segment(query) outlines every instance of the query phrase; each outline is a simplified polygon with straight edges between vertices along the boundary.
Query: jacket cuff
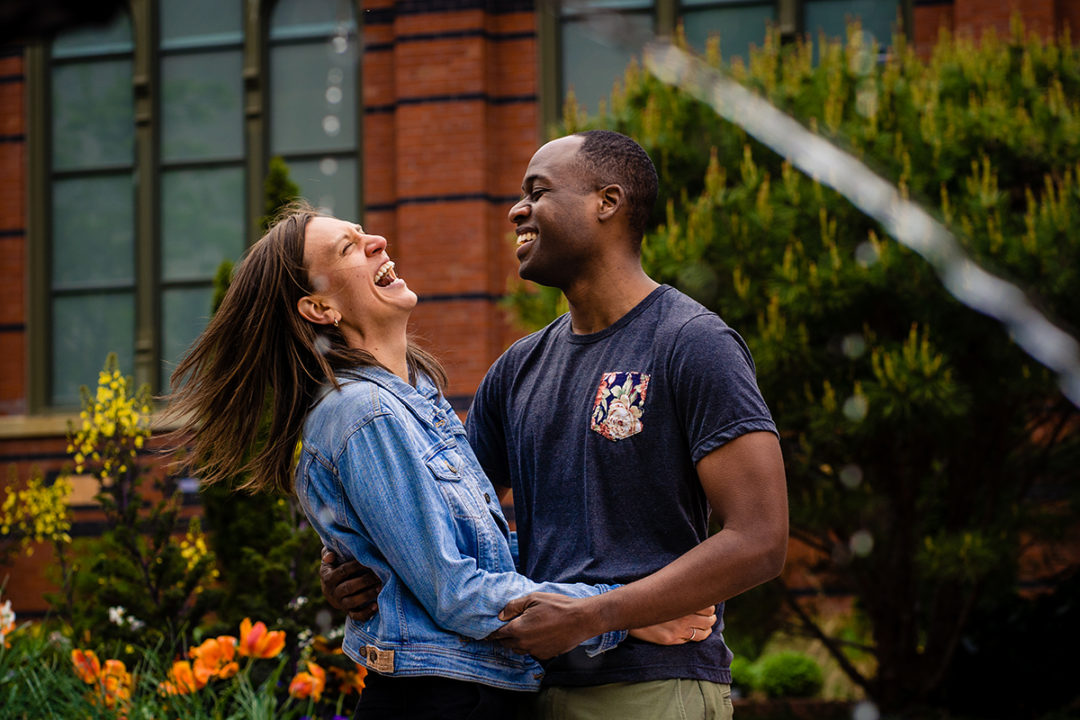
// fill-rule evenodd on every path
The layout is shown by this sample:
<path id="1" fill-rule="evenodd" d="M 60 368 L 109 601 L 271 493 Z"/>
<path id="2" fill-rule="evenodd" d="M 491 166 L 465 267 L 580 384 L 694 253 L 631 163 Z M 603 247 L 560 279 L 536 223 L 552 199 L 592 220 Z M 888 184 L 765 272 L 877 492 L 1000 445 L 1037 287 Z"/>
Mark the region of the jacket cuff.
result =
<path id="1" fill-rule="evenodd" d="M 588 657 L 594 657 L 615 648 L 624 640 L 628 637 L 628 630 L 616 630 L 607 632 L 589 639 L 582 643 L 581 646 Z M 621 586 L 620 584 L 607 585 L 599 584 L 596 586 L 601 589 L 602 593 Z"/>
<path id="2" fill-rule="evenodd" d="M 585 652 L 588 657 L 594 657 L 617 647 L 628 635 L 628 631 L 624 630 L 611 631 L 585 641 L 582 645 Z"/>

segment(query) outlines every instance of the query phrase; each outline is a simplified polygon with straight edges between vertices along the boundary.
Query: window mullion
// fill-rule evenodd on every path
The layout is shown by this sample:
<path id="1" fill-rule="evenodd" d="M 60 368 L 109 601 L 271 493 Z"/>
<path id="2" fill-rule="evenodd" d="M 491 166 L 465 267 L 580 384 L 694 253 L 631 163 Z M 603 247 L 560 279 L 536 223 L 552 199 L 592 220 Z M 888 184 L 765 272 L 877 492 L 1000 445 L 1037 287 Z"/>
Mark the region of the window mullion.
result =
<path id="1" fill-rule="evenodd" d="M 777 28 L 782 38 L 789 39 L 794 39 L 799 31 L 800 24 L 799 19 L 799 9 L 797 6 L 797 0 L 777 0 L 776 7 Z"/>
<path id="2" fill-rule="evenodd" d="M 264 79 L 267 75 L 268 62 L 265 42 L 266 28 L 270 2 L 263 0 L 244 0 L 244 18 L 243 99 L 246 149 L 247 245 L 253 244 L 262 235 L 261 218 L 264 213 L 263 180 L 265 176 L 268 143 L 266 139 Z"/>
<path id="3" fill-rule="evenodd" d="M 39 412 L 49 404 L 50 393 L 48 368 L 52 367 L 50 333 L 51 297 L 49 279 L 50 196 L 49 123 L 48 76 L 49 68 L 44 45 L 35 44 L 28 47 L 26 56 L 28 184 L 31 190 L 28 194 L 27 236 L 29 300 L 27 304 L 27 338 L 29 353 L 28 404 L 30 413 Z"/>
<path id="4" fill-rule="evenodd" d="M 160 303 L 157 290 L 160 276 L 159 249 L 159 176 L 156 158 L 158 141 L 159 83 L 157 43 L 157 4 L 152 0 L 131 0 L 134 41 L 135 163 L 136 223 L 135 246 L 136 257 L 135 360 L 135 380 L 137 385 L 149 384 L 154 393 L 160 392 L 159 380 L 160 334 Z"/>
<path id="5" fill-rule="evenodd" d="M 656 35 L 664 37 L 673 37 L 678 21 L 679 5 L 678 0 L 656 0 L 655 9 Z"/>
<path id="6" fill-rule="evenodd" d="M 561 91 L 562 84 L 561 35 L 561 26 L 557 0 L 541 0 L 536 3 L 536 17 L 538 54 L 536 70 L 540 88 L 540 124 L 538 145 L 546 141 L 561 119 L 562 98 Z"/>

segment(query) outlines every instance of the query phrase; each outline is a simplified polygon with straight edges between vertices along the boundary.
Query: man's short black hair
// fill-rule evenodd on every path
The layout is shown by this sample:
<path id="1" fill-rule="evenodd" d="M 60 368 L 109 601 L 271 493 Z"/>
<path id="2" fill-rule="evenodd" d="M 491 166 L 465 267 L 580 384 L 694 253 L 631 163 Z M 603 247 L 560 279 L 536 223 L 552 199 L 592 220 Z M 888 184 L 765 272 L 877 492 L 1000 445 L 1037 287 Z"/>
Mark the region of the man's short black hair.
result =
<path id="1" fill-rule="evenodd" d="M 587 179 L 591 179 L 597 188 L 610 184 L 619 184 L 625 192 L 629 211 L 629 228 L 638 235 L 643 235 L 647 226 L 657 197 L 658 181 L 656 170 L 646 151 L 636 142 L 628 136 L 610 130 L 591 130 L 575 134 L 585 139 L 575 156 Z"/>

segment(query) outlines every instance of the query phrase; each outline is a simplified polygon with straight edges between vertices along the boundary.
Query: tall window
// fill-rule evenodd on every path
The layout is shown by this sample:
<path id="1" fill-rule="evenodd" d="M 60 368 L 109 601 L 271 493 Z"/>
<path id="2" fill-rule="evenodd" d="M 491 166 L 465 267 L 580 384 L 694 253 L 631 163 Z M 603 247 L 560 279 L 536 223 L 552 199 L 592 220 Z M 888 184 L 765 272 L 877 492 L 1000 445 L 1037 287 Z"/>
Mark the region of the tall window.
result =
<path id="1" fill-rule="evenodd" d="M 776 23 L 782 14 L 787 17 L 786 30 L 807 34 L 815 43 L 821 31 L 829 38 L 844 37 L 848 20 L 860 19 L 864 32 L 874 37 L 882 48 L 888 45 L 906 0 L 561 0 L 557 5 L 557 51 L 547 64 L 558 67 L 557 71 L 545 66 L 545 72 L 558 72 L 559 105 L 572 88 L 578 101 L 590 112 L 596 112 L 600 100 L 609 96 L 615 80 L 621 77 L 631 57 L 640 56 L 642 42 L 655 34 L 670 34 L 678 23 L 682 23 L 688 44 L 701 52 L 710 36 L 719 36 L 722 56 L 728 61 L 737 56 L 747 59 L 751 45 L 761 46 L 770 25 Z"/>
<path id="2" fill-rule="evenodd" d="M 272 12 L 269 35 L 270 77 L 270 154 L 283 156 L 290 168 L 290 174 L 307 200 L 333 214 L 348 219 L 357 219 L 357 153 L 358 139 L 357 104 L 355 95 L 357 62 L 356 29 L 351 3 L 337 0 L 279 0 Z"/>
<path id="3" fill-rule="evenodd" d="M 238 258 L 245 246 L 245 159 L 242 74 L 243 56 L 242 6 L 240 0 L 160 0 L 160 237 L 161 375 L 158 386 L 165 388 L 173 366 L 205 325 L 211 308 L 213 274 L 223 260 Z"/>
<path id="4" fill-rule="evenodd" d="M 653 0 L 581 0 L 561 3 L 560 34 L 561 98 L 572 89 L 579 104 L 594 113 L 600 100 L 610 95 L 614 81 L 622 76 L 631 58 L 641 54 L 641 43 L 634 40 L 641 38 L 648 39 L 654 34 L 656 25 Z"/>
<path id="5" fill-rule="evenodd" d="M 123 367 L 132 368 L 135 330 L 134 108 L 132 84 L 133 43 L 130 19 L 122 14 L 108 29 L 73 32 L 53 42 L 50 60 L 51 89 L 50 98 L 50 265 L 48 272 L 50 382 L 46 391 L 50 405 L 77 405 L 79 384 L 92 385 L 108 351 L 116 351 Z"/>
<path id="6" fill-rule="evenodd" d="M 882 48 L 891 44 L 892 35 L 898 26 L 898 15 L 901 10 L 901 3 L 897 0 L 804 0 L 803 17 L 805 31 L 816 42 L 819 33 L 824 33 L 827 38 L 845 38 L 848 20 L 860 20 L 863 32 L 873 37 Z"/>
<path id="7" fill-rule="evenodd" d="M 688 43 L 699 52 L 704 50 L 708 38 L 714 35 L 719 36 L 721 55 L 728 60 L 736 56 L 748 61 L 751 44 L 761 47 L 769 24 L 775 20 L 776 4 L 773 0 L 681 0 L 680 19 L 683 24 Z"/>
<path id="8" fill-rule="evenodd" d="M 41 234 L 33 291 L 47 329 L 35 329 L 32 364 L 34 409 L 77 407 L 80 385 L 93 386 L 107 353 L 116 352 L 123 370 L 151 383 L 155 392 L 168 392 L 171 371 L 209 319 L 214 274 L 223 260 L 239 258 L 258 229 L 251 225 L 263 212 L 258 172 L 270 155 L 283 155 L 304 197 L 339 216 L 359 219 L 357 50 L 354 0 L 131 0 L 132 15 L 123 14 L 107 27 L 87 28 L 58 37 L 48 48 L 36 76 L 50 91 L 31 121 L 44 139 L 40 195 Z M 263 18 L 249 17 L 252 8 L 260 8 Z"/>
<path id="9" fill-rule="evenodd" d="M 615 80 L 621 77 L 632 56 L 640 58 L 643 42 L 658 33 L 671 33 L 674 27 L 666 27 L 663 18 L 670 17 L 682 23 L 688 42 L 699 51 L 704 50 L 707 38 L 712 35 L 720 35 L 722 55 L 727 58 L 739 55 L 745 58 L 751 44 L 761 45 L 769 22 L 774 20 L 777 0 L 676 0 L 567 0 L 560 4 L 559 66 L 562 98 L 572 89 L 579 103 L 591 112 L 596 111 L 600 100 L 609 96 Z"/>

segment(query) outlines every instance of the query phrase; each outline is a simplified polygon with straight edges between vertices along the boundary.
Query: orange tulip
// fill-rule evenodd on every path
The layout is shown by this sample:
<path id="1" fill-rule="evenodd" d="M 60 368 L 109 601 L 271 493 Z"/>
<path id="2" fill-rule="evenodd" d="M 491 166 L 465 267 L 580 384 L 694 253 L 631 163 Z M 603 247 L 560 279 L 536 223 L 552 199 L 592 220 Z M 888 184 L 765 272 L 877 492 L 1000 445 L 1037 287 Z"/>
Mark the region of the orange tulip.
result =
<path id="1" fill-rule="evenodd" d="M 361 693 L 365 686 L 365 680 L 367 673 L 367 668 L 356 663 L 355 670 L 347 670 L 336 667 L 331 667 L 330 670 L 332 672 L 339 684 L 339 692 L 345 696 L 354 692 Z"/>
<path id="2" fill-rule="evenodd" d="M 130 699 L 133 685 L 133 678 L 128 672 L 124 663 L 120 660 L 108 659 L 100 677 L 102 691 L 106 707 L 113 708 L 119 703 L 124 704 Z"/>
<path id="3" fill-rule="evenodd" d="M 161 683 L 158 688 L 160 692 L 167 695 L 190 694 L 204 687 L 205 683 L 200 683 L 194 673 L 190 661 L 176 661 L 169 673 L 169 680 Z"/>
<path id="4" fill-rule="evenodd" d="M 197 682 L 204 686 L 213 678 L 227 679 L 235 675 L 239 670 L 239 665 L 235 660 L 237 639 L 231 636 L 221 636 L 205 640 L 202 644 L 189 650 L 189 656 L 194 659 L 193 672 Z"/>
<path id="5" fill-rule="evenodd" d="M 344 653 L 339 640 L 332 643 L 329 639 L 322 635 L 317 635 L 312 641 L 311 646 L 314 651 L 321 655 L 339 655 Z"/>
<path id="6" fill-rule="evenodd" d="M 246 657 L 267 658 L 272 658 L 278 655 L 283 650 L 285 643 L 285 631 L 268 631 L 264 623 L 260 621 L 253 625 L 248 617 L 241 622 L 240 633 L 240 640 L 238 648 L 239 654 Z"/>
<path id="7" fill-rule="evenodd" d="M 71 657 L 76 674 L 86 683 L 91 684 L 97 682 L 101 675 L 101 664 L 94 651 L 90 650 L 73 649 L 71 653 Z"/>
<path id="8" fill-rule="evenodd" d="M 304 699 L 309 697 L 318 702 L 325 687 L 326 672 L 315 663 L 307 662 L 308 672 L 298 672 L 291 682 L 289 688 L 289 694 L 293 697 Z"/>

